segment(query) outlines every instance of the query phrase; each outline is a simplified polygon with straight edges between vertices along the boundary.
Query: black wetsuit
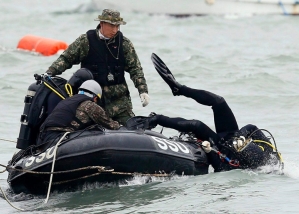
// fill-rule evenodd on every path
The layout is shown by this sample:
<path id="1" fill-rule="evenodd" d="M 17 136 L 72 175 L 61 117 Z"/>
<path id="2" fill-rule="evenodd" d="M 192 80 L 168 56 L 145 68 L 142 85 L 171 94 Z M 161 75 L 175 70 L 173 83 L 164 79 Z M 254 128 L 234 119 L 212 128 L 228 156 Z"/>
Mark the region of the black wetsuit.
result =
<path id="1" fill-rule="evenodd" d="M 249 125 L 245 126 L 239 130 L 237 122 L 233 113 L 223 97 L 217 95 L 207 91 L 194 89 L 184 86 L 180 87 L 180 95 L 191 98 L 203 105 L 211 106 L 214 114 L 214 120 L 216 132 L 212 130 L 204 123 L 198 120 L 187 120 L 183 118 L 172 118 L 162 115 L 157 115 L 156 123 L 162 126 L 175 129 L 181 132 L 191 132 L 201 141 L 212 141 L 216 144 L 212 147 L 226 155 L 231 159 L 237 159 L 241 163 L 238 167 L 230 165 L 228 162 L 220 159 L 217 153 L 212 151 L 207 154 L 209 160 L 215 171 L 221 171 L 239 168 L 255 168 L 261 165 L 265 164 L 265 160 L 269 157 L 269 153 L 264 151 L 256 144 L 252 143 L 247 147 L 245 155 L 238 155 L 230 145 L 232 145 L 232 141 L 229 140 L 236 136 L 242 136 L 247 137 L 254 131 L 258 129 L 255 125 Z M 259 131 L 254 134 L 261 140 L 269 141 L 261 131 Z"/>

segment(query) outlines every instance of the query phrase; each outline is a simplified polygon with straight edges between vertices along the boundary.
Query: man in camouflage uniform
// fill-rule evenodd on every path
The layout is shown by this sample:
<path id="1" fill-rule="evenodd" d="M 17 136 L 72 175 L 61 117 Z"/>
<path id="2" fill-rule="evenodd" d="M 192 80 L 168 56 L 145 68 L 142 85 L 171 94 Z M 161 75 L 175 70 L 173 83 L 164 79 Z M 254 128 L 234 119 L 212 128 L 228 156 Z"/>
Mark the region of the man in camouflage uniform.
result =
<path id="1" fill-rule="evenodd" d="M 124 124 L 130 117 L 134 116 L 131 99 L 127 84 L 124 75 L 124 71 L 128 72 L 136 88 L 138 89 L 143 107 L 145 107 L 149 102 L 148 89 L 142 68 L 136 52 L 130 40 L 123 35 L 119 29 L 119 25 L 125 25 L 126 23 L 120 16 L 119 11 L 108 9 L 104 9 L 102 13 L 95 21 L 100 21 L 96 29 L 90 30 L 78 37 L 60 56 L 49 68 L 47 72 L 50 75 L 58 75 L 72 67 L 72 65 L 81 63 L 81 67 L 84 67 L 90 70 L 93 74 L 95 79 L 102 87 L 103 91 L 103 95 L 102 99 L 105 110 L 112 119 Z"/>
<path id="2" fill-rule="evenodd" d="M 78 130 L 82 130 L 93 124 L 98 124 L 106 128 L 111 129 L 119 129 L 120 127 L 119 123 L 111 119 L 100 106 L 96 104 L 97 100 L 101 98 L 102 92 L 101 86 L 97 82 L 93 80 L 87 80 L 81 85 L 79 89 L 79 93 L 75 95 L 64 100 L 60 101 L 53 111 L 47 118 L 40 128 L 40 134 L 38 144 L 44 143 L 54 139 L 61 135 L 62 132 L 73 132 Z"/>

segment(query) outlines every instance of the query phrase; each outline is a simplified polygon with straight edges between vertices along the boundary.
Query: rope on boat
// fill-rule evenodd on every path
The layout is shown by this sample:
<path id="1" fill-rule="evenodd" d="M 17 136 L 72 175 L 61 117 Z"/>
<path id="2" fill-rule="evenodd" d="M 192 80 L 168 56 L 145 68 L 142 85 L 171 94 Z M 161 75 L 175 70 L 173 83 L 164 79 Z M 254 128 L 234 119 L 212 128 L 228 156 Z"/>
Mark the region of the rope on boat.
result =
<path id="1" fill-rule="evenodd" d="M 112 171 L 110 169 L 109 171 L 111 174 L 122 175 L 138 176 L 142 176 L 159 177 L 170 177 L 173 175 L 171 174 L 151 174 L 135 173 L 118 172 L 113 172 L 113 168 Z M 57 185 L 66 183 L 78 180 L 83 179 L 90 177 L 96 176 L 104 173 L 100 172 L 98 172 L 93 174 L 81 177 L 74 179 L 67 180 L 58 182 L 53 182 L 52 185 Z M 109 170 L 107 170 L 103 171 L 106 172 Z"/>
<path id="2" fill-rule="evenodd" d="M 1 170 L 0 173 L 4 173 L 6 170 L 5 168 L 2 172 Z M 3 165 L 2 165 L 2 166 L 6 167 Z"/>
<path id="3" fill-rule="evenodd" d="M 105 167 L 103 166 L 89 166 L 75 169 L 71 170 L 60 171 L 52 172 L 40 172 L 22 169 L 14 168 L 10 166 L 6 166 L 2 164 L 0 164 L 0 166 L 5 167 L 10 170 L 12 170 L 29 173 L 34 174 L 48 174 L 46 175 L 53 174 L 60 174 L 69 173 L 86 170 L 97 169 L 101 173 L 108 173 L 122 175 L 134 175 L 145 176 L 164 177 L 170 176 L 173 174 L 169 174 L 165 173 L 161 174 L 156 173 L 154 174 L 143 173 L 139 173 L 133 172 L 135 173 L 123 172 L 114 172 L 114 169 L 105 169 Z"/>
<path id="4" fill-rule="evenodd" d="M 64 139 L 66 135 L 70 133 L 71 132 L 65 132 L 63 136 L 60 139 L 55 146 L 54 153 L 53 161 L 52 162 L 52 166 L 50 178 L 48 189 L 47 196 L 44 202 L 45 203 L 47 203 L 49 198 L 51 188 L 53 176 L 54 168 L 56 160 L 57 149 L 62 140 Z"/>
<path id="5" fill-rule="evenodd" d="M 74 179 L 57 182 L 52 182 L 51 185 L 57 185 L 66 183 L 94 176 L 99 175 L 105 173 L 120 175 L 140 176 L 160 177 L 170 177 L 174 174 L 171 173 L 169 174 L 162 172 L 163 174 L 159 174 L 155 173 L 156 174 L 141 173 L 115 172 L 114 173 L 114 169 L 107 169 L 106 170 L 104 166 L 90 166 L 71 170 L 61 171 L 53 172 L 55 171 L 47 172 L 39 172 L 28 170 L 18 169 L 10 167 L 12 166 L 7 166 L 0 164 L 0 166 L 4 167 L 8 169 L 25 172 L 27 173 L 38 174 L 52 174 L 50 175 L 57 174 L 68 173 L 85 170 L 96 169 L 100 172 L 96 173 L 78 178 Z M 14 208 L 20 211 L 27 211 L 25 210 L 17 207 L 12 204 L 8 199 L 1 187 L 0 188 L 0 189 L 5 198 L 6 201 Z M 2 171 L 5 172 L 6 170 Z M 50 186 L 50 181 L 49 184 Z"/>
<path id="6" fill-rule="evenodd" d="M 0 164 L 0 166 L 7 168 L 9 170 L 13 170 L 23 172 L 34 174 L 44 174 L 48 175 L 53 174 L 58 174 L 69 173 L 83 170 L 98 169 L 99 171 L 108 172 L 111 170 L 105 170 L 105 167 L 101 166 L 89 166 L 75 169 L 71 170 L 60 171 L 54 172 L 40 172 L 28 170 L 22 169 L 14 168 L 8 165 L 9 166 L 6 166 L 2 164 Z M 2 171 L 4 172 L 7 170 Z"/>
<path id="7" fill-rule="evenodd" d="M 47 196 L 44 202 L 45 203 L 47 203 L 49 198 L 51 188 L 54 169 L 56 158 L 57 149 L 62 140 L 64 139 L 67 134 L 69 134 L 69 132 L 66 132 L 60 139 L 56 145 L 55 146 L 54 155 L 53 159 L 51 172 L 50 179 L 49 183 Z M 12 204 L 8 199 L 6 195 L 0 186 L 0 189 L 2 193 L 3 194 L 6 201 L 14 208 L 20 211 L 24 211 L 26 210 L 17 207 Z M 12 169 L 12 168 L 7 166 L 5 167 L 4 165 L 5 169 L 6 170 L 1 171 L 0 173 L 4 173 L 7 169 L 8 168 Z M 1 166 L 3 166 L 2 163 Z"/>
<path id="8" fill-rule="evenodd" d="M 16 169 L 13 168 L 9 166 L 7 166 L 0 164 L 0 166 L 5 167 L 6 169 L 0 172 L 0 173 L 4 173 L 6 170 L 7 169 L 12 169 L 17 171 L 21 171 L 34 174 L 56 174 L 67 173 L 79 171 L 84 170 L 94 169 L 98 169 L 99 171 L 103 171 L 107 172 L 112 170 L 105 170 L 105 167 L 99 166 L 92 166 L 81 168 L 76 169 L 72 170 L 63 171 L 53 172 L 37 172 L 28 170 Z M 0 189 L 5 199 L 8 203 L 11 206 L 16 209 L 20 211 L 26 211 L 26 210 L 19 208 L 15 206 L 10 202 L 2 188 L 0 186 Z M 52 185 L 55 185 L 55 183 L 52 183 Z"/>
<path id="9" fill-rule="evenodd" d="M 0 166 L 1 166 L 5 168 L 5 170 L 1 171 L 0 172 L 0 173 L 4 173 L 5 171 L 12 170 L 35 174 L 50 174 L 50 178 L 48 188 L 47 196 L 44 202 L 45 203 L 47 203 L 50 195 L 51 187 L 52 185 L 56 185 L 66 183 L 73 181 L 82 179 L 94 176 L 99 175 L 103 173 L 108 173 L 120 175 L 126 175 L 137 176 L 135 175 L 144 176 L 167 177 L 169 177 L 173 175 L 171 174 L 148 174 L 138 173 L 118 172 L 114 172 L 114 169 L 112 169 L 106 170 L 105 167 L 101 166 L 90 166 L 71 170 L 61 171 L 54 172 L 54 168 L 56 160 L 56 156 L 58 147 L 62 141 L 69 132 L 66 132 L 60 139 L 56 145 L 55 146 L 51 172 L 38 172 L 29 170 L 21 169 L 14 168 L 9 165 L 5 166 L 6 165 L 0 164 Z M 67 180 L 59 182 L 52 182 L 53 176 L 55 174 L 69 173 L 84 170 L 89 170 L 91 169 L 96 169 L 100 172 L 89 175 L 81 177 L 75 179 Z M 12 204 L 8 199 L 1 187 L 0 188 L 0 189 L 6 201 L 14 208 L 20 211 L 24 211 L 26 210 L 17 207 Z"/>
<path id="10" fill-rule="evenodd" d="M 4 167 L 18 171 L 21 171 L 34 174 L 52 174 L 50 175 L 56 174 L 69 173 L 78 171 L 94 169 L 98 169 L 98 171 L 100 172 L 89 175 L 81 177 L 74 179 L 57 182 L 52 182 L 52 180 L 50 179 L 47 197 L 44 203 L 47 203 L 49 196 L 50 189 L 51 185 L 57 185 L 66 183 L 90 177 L 99 175 L 105 173 L 107 173 L 119 175 L 141 176 L 161 177 L 170 177 L 173 175 L 172 173 L 168 174 L 167 173 L 159 174 L 138 173 L 118 172 L 114 172 L 114 169 L 105 169 L 105 167 L 101 166 L 90 166 L 76 169 L 72 170 L 60 171 L 54 172 L 53 170 L 54 168 L 52 164 L 52 171 L 50 172 L 39 172 L 28 170 L 16 169 L 9 166 L 7 166 L 0 164 L 0 166 Z M 8 199 L 5 194 L 1 187 L 0 188 L 0 189 L 5 198 L 6 201 L 14 208 L 20 211 L 25 211 L 25 210 L 14 206 Z"/>
<path id="11" fill-rule="evenodd" d="M 0 140 L 10 142 L 16 143 L 16 141 L 6 139 L 0 138 Z"/>

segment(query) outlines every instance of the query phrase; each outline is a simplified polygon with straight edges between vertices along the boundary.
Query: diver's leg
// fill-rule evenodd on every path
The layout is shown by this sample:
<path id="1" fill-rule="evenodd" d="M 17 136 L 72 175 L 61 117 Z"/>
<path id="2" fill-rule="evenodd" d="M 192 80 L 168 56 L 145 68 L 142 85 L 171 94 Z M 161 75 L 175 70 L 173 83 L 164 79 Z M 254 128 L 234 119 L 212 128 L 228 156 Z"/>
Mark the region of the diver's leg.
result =
<path id="1" fill-rule="evenodd" d="M 219 141 L 219 139 L 218 135 L 205 124 L 202 122 L 198 120 L 185 120 L 187 119 L 176 117 L 178 118 L 170 118 L 166 116 L 162 115 L 156 115 L 152 117 L 152 120 L 150 120 L 150 125 L 154 126 L 158 124 L 164 127 L 171 128 L 177 130 L 181 132 L 192 132 L 199 139 L 203 141 L 212 139 L 215 143 Z"/>
<path id="2" fill-rule="evenodd" d="M 154 54 L 152 56 L 152 60 L 154 63 L 156 69 L 165 82 L 168 84 L 172 91 L 173 95 L 177 96 L 178 95 L 182 95 L 193 99 L 199 103 L 203 105 L 212 106 L 214 114 L 214 118 L 216 130 L 217 133 L 226 132 L 232 132 L 238 130 L 238 126 L 234 115 L 229 107 L 225 101 L 222 97 L 207 91 L 194 89 L 188 87 L 180 84 L 176 80 L 171 72 L 160 58 Z"/>
<path id="3" fill-rule="evenodd" d="M 193 89 L 186 86 L 182 86 L 180 89 L 180 94 L 193 99 L 202 105 L 211 106 L 214 114 L 214 120 L 216 131 L 217 133 L 238 131 L 238 127 L 237 122 L 234 115 L 232 111 L 226 102 L 224 98 L 220 96 L 204 90 Z"/>

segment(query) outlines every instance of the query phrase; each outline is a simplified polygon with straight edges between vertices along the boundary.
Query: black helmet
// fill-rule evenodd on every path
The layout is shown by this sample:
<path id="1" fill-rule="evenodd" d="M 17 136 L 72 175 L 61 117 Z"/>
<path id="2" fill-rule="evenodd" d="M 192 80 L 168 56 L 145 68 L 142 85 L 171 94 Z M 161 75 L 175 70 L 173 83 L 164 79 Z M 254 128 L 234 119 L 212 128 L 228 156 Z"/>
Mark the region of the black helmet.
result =
<path id="1" fill-rule="evenodd" d="M 77 90 L 82 84 L 84 82 L 87 80 L 91 80 L 93 79 L 93 75 L 92 75 L 91 71 L 86 68 L 81 68 L 77 70 L 68 81 L 68 85 L 69 83 L 73 88 L 73 89 Z"/>

